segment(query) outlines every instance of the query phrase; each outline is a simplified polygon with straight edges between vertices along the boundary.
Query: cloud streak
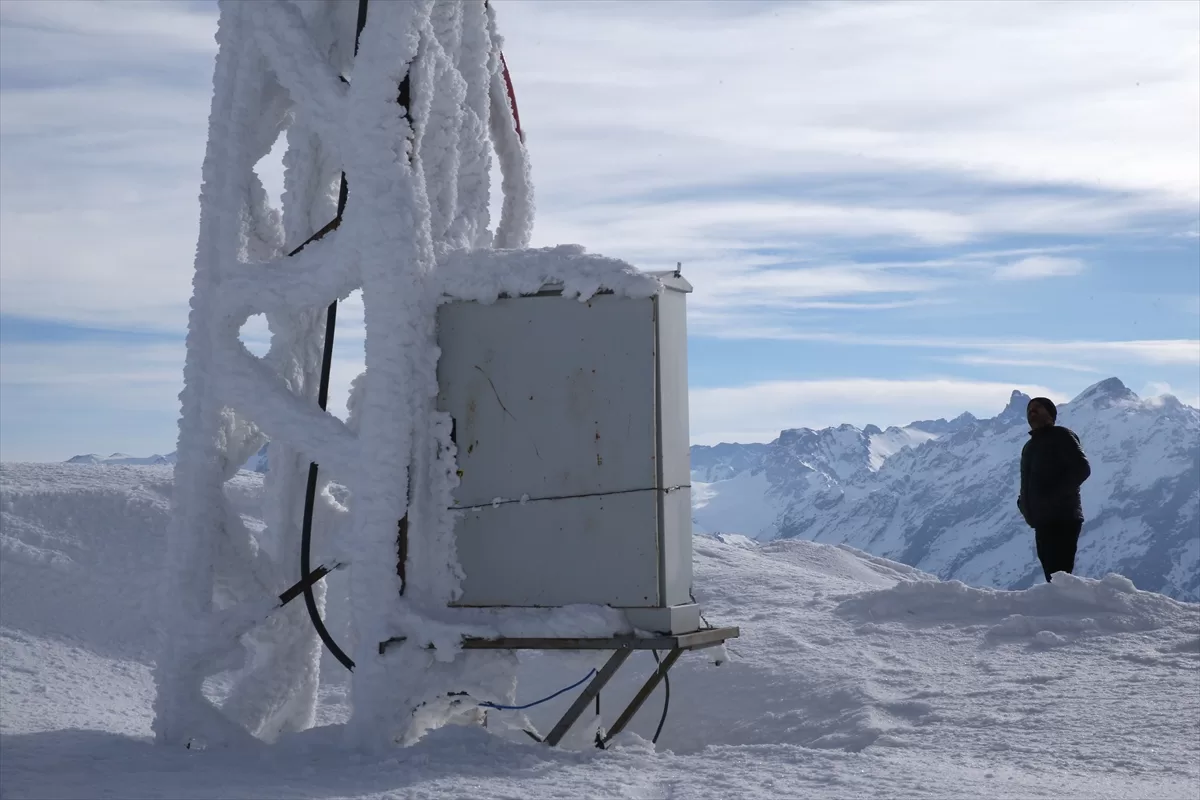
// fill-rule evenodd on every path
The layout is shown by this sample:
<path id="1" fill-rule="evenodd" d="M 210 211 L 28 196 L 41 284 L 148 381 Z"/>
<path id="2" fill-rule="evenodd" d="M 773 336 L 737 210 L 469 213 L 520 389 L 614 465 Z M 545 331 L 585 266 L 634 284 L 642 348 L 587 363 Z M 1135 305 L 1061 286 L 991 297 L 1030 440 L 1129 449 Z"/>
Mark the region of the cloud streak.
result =
<path id="1" fill-rule="evenodd" d="M 1004 357 L 976 355 L 966 355 L 940 359 L 948 362 L 976 366 L 993 366 L 1014 367 L 1099 374 L 1102 370 L 1094 366 L 1041 359 Z"/>
<path id="2" fill-rule="evenodd" d="M 696 317 L 698 324 L 692 332 L 716 338 L 739 340 L 773 340 L 819 342 L 870 347 L 903 348 L 938 350 L 968 350 L 988 354 L 1008 354 L 1008 358 L 1038 356 L 1067 356 L 1090 359 L 1102 359 L 1111 363 L 1183 366 L 1200 366 L 1200 339 L 1142 340 L 1097 340 L 1063 341 L 1024 339 L 986 339 L 982 338 L 918 337 L 903 334 L 889 335 L 873 335 L 828 331 L 808 331 L 791 328 L 759 327 L 751 317 L 735 318 L 720 314 L 708 316 L 701 314 Z M 995 359 L 1005 355 L 991 355 Z"/>
<path id="3" fill-rule="evenodd" d="M 810 4 L 690 4 L 688 13 L 650 3 L 508 3 L 502 12 L 528 104 L 536 110 L 553 96 L 575 98 L 544 133 L 553 160 L 588 132 L 610 138 L 626 130 L 666 137 L 658 148 L 640 148 L 628 162 L 620 148 L 582 146 L 599 157 L 587 162 L 595 177 L 644 175 L 674 186 L 682 173 L 717 179 L 736 170 L 739 180 L 749 175 L 844 173 L 885 170 L 969 172 L 984 180 L 1072 185 L 1193 200 L 1199 195 L 1195 148 L 1198 100 L 1191 94 L 1197 62 L 1197 10 L 1187 4 L 886 3 Z M 578 66 L 567 75 L 552 65 L 565 63 Z"/>
<path id="4" fill-rule="evenodd" d="M 1055 277 L 1067 277 L 1081 274 L 1086 267 L 1081 259 L 1047 256 L 1027 257 L 1001 267 L 996 270 L 995 277 L 1000 280 L 1032 280 Z"/>

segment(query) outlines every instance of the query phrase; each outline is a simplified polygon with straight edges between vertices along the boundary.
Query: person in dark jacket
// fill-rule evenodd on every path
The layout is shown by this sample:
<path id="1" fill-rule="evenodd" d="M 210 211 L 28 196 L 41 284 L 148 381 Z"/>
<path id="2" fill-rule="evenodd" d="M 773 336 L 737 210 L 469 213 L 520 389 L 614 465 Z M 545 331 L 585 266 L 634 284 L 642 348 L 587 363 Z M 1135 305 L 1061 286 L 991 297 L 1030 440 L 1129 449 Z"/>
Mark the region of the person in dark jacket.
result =
<path id="1" fill-rule="evenodd" d="M 1073 572 L 1078 540 L 1084 520 L 1081 501 L 1080 488 L 1091 474 L 1091 468 L 1077 435 L 1070 429 L 1056 425 L 1057 410 L 1053 402 L 1046 398 L 1038 397 L 1030 400 L 1027 406 L 1027 418 L 1030 428 L 1030 438 L 1022 449 L 1020 467 L 1020 492 L 1017 503 L 1019 510 L 1027 524 L 1034 529 L 1037 555 L 1048 583 L 1055 572 Z"/>

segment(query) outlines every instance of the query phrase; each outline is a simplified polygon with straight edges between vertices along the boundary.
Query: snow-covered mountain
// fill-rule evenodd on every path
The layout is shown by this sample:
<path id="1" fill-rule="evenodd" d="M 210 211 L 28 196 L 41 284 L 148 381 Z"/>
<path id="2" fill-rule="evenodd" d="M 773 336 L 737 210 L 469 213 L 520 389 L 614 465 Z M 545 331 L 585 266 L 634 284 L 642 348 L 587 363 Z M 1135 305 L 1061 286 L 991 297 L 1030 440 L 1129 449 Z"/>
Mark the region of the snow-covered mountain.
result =
<path id="1" fill-rule="evenodd" d="M 935 420 L 882 430 L 872 424 L 861 430 L 849 425 L 815 431 L 807 428 L 785 430 L 770 444 L 725 444 L 691 447 L 692 497 L 695 523 L 700 531 L 741 533 L 761 540 L 778 537 L 780 518 L 791 505 L 808 503 L 818 508 L 826 506 L 839 492 L 855 494 L 870 483 L 874 472 L 891 456 L 905 448 L 917 446 L 965 423 Z"/>
<path id="2" fill-rule="evenodd" d="M 95 454 L 89 454 L 75 455 L 64 463 L 73 464 L 116 465 L 167 465 L 175 463 L 175 454 L 161 455 L 156 454 L 146 457 L 137 457 L 122 453 L 114 453 L 108 456 L 102 456 Z"/>
<path id="3" fill-rule="evenodd" d="M 798 537 L 821 542 L 842 543 L 914 566 L 947 579 L 1006 588 L 1024 588 L 1041 579 L 1030 532 L 1015 510 L 1020 450 L 1028 435 L 1023 413 L 1029 397 L 1015 390 L 1007 407 L 997 417 L 981 421 L 967 414 L 954 420 L 925 421 L 883 431 L 873 426 L 786 430 L 770 445 L 725 445 L 692 449 L 694 517 L 698 531 L 743 533 L 760 539 Z M 1076 568 L 1081 574 L 1101 575 L 1111 570 L 1128 576 L 1140 587 L 1191 600 L 1200 599 L 1200 412 L 1169 396 L 1142 400 L 1115 377 L 1096 384 L 1059 409 L 1059 422 L 1079 433 L 1094 470 L 1083 491 L 1086 521 Z"/>
<path id="4" fill-rule="evenodd" d="M 165 455 L 153 455 L 146 457 L 136 457 L 121 453 L 114 453 L 109 456 L 100 456 L 96 454 L 86 454 L 73 456 L 64 463 L 71 464 L 112 465 L 172 465 L 176 463 L 177 455 L 174 451 Z M 269 444 L 264 444 L 241 468 L 253 472 L 263 473 L 267 472 L 268 460 L 267 453 Z"/>

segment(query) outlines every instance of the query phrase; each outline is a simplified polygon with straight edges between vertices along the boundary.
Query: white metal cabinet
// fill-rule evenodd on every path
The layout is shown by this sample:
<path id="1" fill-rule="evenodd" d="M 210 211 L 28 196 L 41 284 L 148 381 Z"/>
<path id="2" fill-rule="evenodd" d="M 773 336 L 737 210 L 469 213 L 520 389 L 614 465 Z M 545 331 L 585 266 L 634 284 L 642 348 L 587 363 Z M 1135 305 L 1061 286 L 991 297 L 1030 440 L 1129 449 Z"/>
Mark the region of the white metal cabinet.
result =
<path id="1" fill-rule="evenodd" d="M 622 607 L 637 628 L 674 633 L 696 630 L 700 614 L 691 600 L 692 561 L 686 345 L 686 280 L 668 276 L 659 295 L 644 299 L 601 293 L 584 304 L 551 291 L 484 304 L 464 301 L 443 305 L 438 314 L 439 369 L 438 408 L 453 416 L 461 482 L 455 493 L 457 552 L 465 576 L 460 606 L 559 606 L 583 603 Z"/>

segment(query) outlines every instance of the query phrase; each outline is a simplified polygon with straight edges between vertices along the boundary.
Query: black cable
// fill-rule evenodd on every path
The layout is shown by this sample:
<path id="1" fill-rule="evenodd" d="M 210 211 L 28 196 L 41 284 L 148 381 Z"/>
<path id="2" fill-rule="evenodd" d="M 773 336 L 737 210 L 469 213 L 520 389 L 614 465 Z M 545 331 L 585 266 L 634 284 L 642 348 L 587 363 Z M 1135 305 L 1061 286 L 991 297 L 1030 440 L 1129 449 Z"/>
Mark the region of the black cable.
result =
<path id="1" fill-rule="evenodd" d="M 309 576 L 311 569 L 311 549 L 312 527 L 318 476 L 318 463 L 310 462 L 306 490 L 301 543 L 301 576 Z M 335 642 L 325 626 L 316 603 L 312 583 L 308 583 L 303 590 L 306 609 L 318 636 L 331 653 L 343 666 L 352 671 L 355 665 L 353 661 Z M 336 320 L 337 304 L 336 300 L 328 306 L 318 401 L 319 407 L 324 411 L 327 405 Z M 343 174 L 339 199 L 339 219 L 343 210 L 346 193 L 346 182 Z"/>
<path id="2" fill-rule="evenodd" d="M 302 529 L 300 563 L 302 579 L 310 575 L 312 526 L 318 475 L 318 464 L 311 461 L 308 473 Z M 336 299 L 328 306 L 324 338 L 323 354 L 318 397 L 318 404 L 322 411 L 326 411 L 336 325 L 337 303 Z M 312 583 L 308 583 L 303 590 L 306 609 L 318 636 L 334 657 L 347 669 L 353 671 L 355 663 L 335 642 L 325 626 L 316 603 Z M 341 175 L 337 212 L 334 223 L 340 224 L 346 205 L 349 190 L 344 170 Z M 360 36 L 366 24 L 368 0 L 359 0 L 354 52 L 357 56 Z"/>
<path id="3" fill-rule="evenodd" d="M 368 0 L 360 0 L 358 10 L 356 25 L 356 33 L 354 54 L 357 55 L 359 43 L 359 39 L 367 21 L 367 12 Z"/>
<path id="4" fill-rule="evenodd" d="M 658 725 L 655 733 L 652 739 L 652 743 L 656 744 L 662 732 L 668 713 L 670 698 L 670 692 L 669 673 L 663 673 L 664 696 L 664 704 Z M 657 664 L 661 667 L 661 661 L 656 650 L 652 652 Z"/>

